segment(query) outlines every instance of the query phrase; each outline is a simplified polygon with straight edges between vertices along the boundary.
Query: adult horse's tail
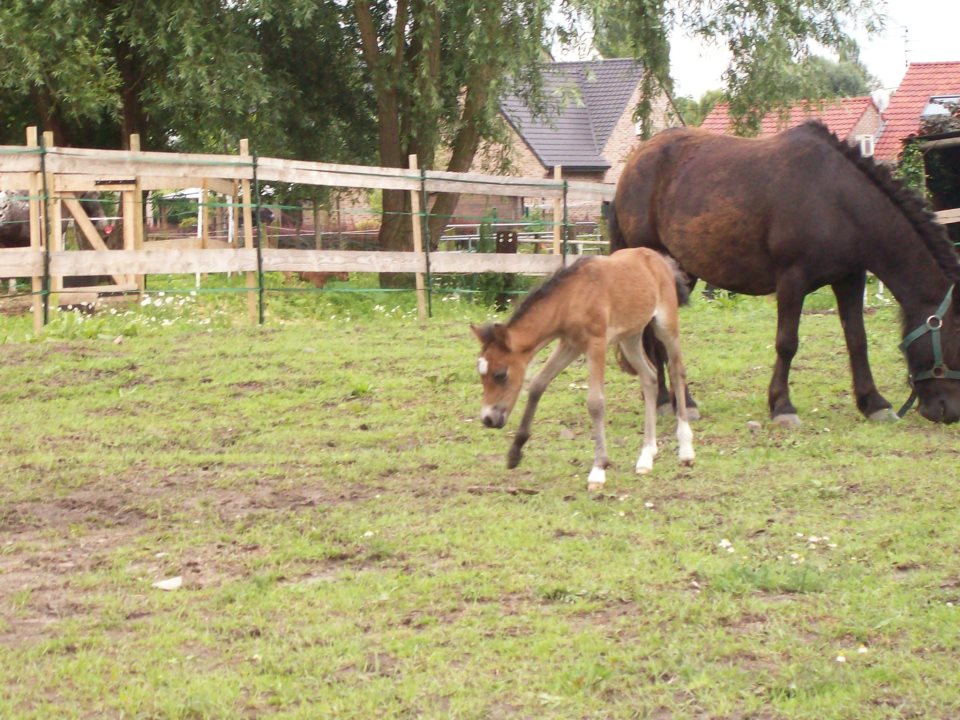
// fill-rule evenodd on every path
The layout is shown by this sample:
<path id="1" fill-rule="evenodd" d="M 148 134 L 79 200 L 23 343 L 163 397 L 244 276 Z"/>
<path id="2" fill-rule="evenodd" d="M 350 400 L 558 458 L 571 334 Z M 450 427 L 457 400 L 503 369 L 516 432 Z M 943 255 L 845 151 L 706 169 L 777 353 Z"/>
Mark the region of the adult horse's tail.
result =
<path id="1" fill-rule="evenodd" d="M 620 229 L 617 219 L 615 208 L 615 203 L 610 201 L 604 201 L 602 214 L 606 218 L 610 245 L 610 253 L 627 247 L 625 239 Z"/>

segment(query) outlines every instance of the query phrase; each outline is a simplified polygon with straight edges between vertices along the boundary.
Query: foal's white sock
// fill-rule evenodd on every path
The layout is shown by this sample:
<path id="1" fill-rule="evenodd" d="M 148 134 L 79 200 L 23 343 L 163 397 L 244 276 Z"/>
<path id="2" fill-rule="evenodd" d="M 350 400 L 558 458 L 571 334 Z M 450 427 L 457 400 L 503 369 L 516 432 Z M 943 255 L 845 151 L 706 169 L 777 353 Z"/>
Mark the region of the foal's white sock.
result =
<path id="1" fill-rule="evenodd" d="M 695 453 L 692 444 L 693 436 L 691 428 L 688 422 L 683 420 L 678 420 L 677 435 L 679 446 L 679 460 L 684 464 L 692 464 L 695 457 Z"/>

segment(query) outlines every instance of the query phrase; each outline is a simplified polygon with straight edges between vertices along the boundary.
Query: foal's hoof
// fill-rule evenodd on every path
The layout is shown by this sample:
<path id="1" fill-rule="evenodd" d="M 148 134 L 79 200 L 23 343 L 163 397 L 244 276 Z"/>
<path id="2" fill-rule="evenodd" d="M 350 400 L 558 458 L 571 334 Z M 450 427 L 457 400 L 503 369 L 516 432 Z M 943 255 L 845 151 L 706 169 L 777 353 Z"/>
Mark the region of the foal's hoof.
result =
<path id="1" fill-rule="evenodd" d="M 886 422 L 893 423 L 897 422 L 901 419 L 892 408 L 885 408 L 874 412 L 868 416 L 868 420 L 875 422 Z"/>
<path id="2" fill-rule="evenodd" d="M 588 485 L 587 487 L 589 492 L 597 492 L 602 491 L 605 485 L 605 469 L 603 468 L 593 467 L 588 477 Z"/>
<path id="3" fill-rule="evenodd" d="M 799 416 L 795 413 L 788 413 L 775 416 L 772 418 L 772 422 L 776 425 L 786 428 L 791 429 L 800 427 L 801 423 Z"/>
<path id="4" fill-rule="evenodd" d="M 674 414 L 674 409 L 671 403 L 668 402 L 657 406 L 657 416 L 668 416 Z"/>
<path id="5" fill-rule="evenodd" d="M 700 420 L 701 416 L 699 409 L 696 407 L 691 407 L 687 406 L 687 417 L 689 421 L 693 421 Z"/>

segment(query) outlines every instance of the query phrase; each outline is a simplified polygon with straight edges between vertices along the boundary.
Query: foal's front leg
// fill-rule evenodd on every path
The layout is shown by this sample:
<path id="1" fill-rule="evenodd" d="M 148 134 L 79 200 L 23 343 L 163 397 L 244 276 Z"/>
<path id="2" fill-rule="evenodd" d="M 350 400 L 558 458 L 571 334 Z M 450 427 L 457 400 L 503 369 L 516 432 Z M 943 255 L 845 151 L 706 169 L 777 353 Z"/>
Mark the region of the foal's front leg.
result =
<path id="1" fill-rule="evenodd" d="M 518 466 L 522 457 L 522 448 L 530 437 L 532 423 L 540 398 L 551 381 L 576 358 L 581 354 L 576 348 L 561 340 L 542 368 L 530 383 L 527 404 L 521 421 L 508 454 L 507 468 L 512 469 Z"/>
<path id="2" fill-rule="evenodd" d="M 595 454 L 593 466 L 588 477 L 588 490 L 595 491 L 602 489 L 605 482 L 605 471 L 609 464 L 605 441 L 605 404 L 603 392 L 605 363 L 606 357 L 606 339 L 602 337 L 591 340 L 587 350 L 588 370 L 589 374 L 587 406 L 593 425 L 592 434 L 595 446 Z"/>

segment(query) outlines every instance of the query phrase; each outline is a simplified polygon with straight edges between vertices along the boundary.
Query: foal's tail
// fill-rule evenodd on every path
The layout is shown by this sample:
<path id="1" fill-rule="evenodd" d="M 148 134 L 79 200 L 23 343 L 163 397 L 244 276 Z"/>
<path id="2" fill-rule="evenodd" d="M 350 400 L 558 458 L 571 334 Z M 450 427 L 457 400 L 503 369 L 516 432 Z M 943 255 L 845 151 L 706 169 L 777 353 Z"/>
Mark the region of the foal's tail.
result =
<path id="1" fill-rule="evenodd" d="M 671 256 L 662 253 L 661 256 L 664 259 L 674 278 L 677 295 L 678 306 L 684 306 L 689 304 L 691 286 L 692 284 L 690 276 L 680 267 L 678 262 Z"/>

